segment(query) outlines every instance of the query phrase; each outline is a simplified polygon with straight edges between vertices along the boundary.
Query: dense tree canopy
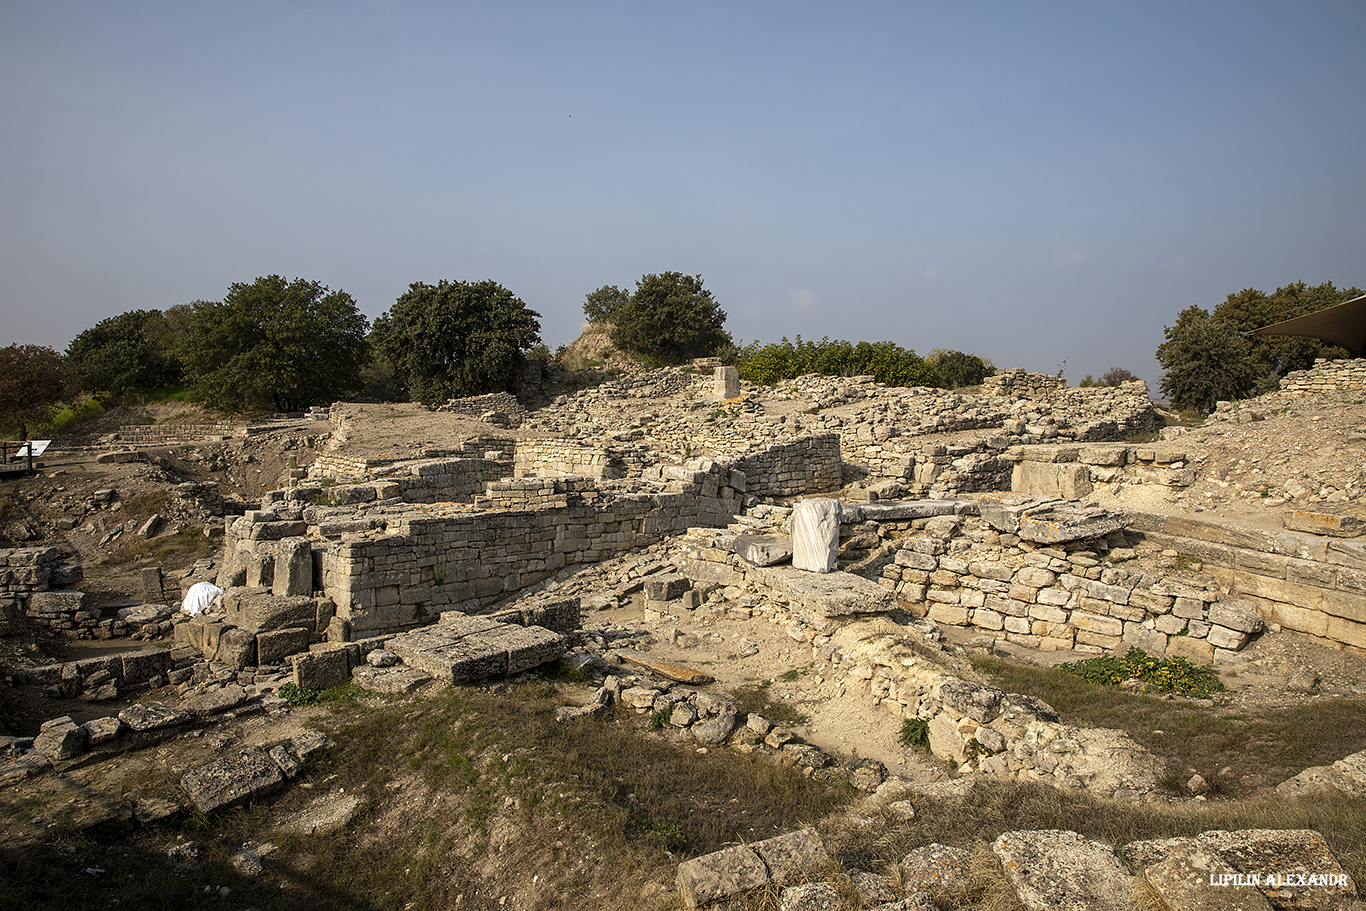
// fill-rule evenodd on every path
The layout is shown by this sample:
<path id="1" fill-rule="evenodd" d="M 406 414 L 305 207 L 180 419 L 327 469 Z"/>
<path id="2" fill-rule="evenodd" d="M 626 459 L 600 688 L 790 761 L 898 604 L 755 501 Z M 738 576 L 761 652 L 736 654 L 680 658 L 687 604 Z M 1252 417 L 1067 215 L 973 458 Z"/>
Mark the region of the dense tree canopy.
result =
<path id="1" fill-rule="evenodd" d="M 913 351 L 889 341 L 852 343 L 847 341 L 823 338 L 818 342 L 805 341 L 798 335 L 793 342 L 783 337 L 780 342 L 761 345 L 756 342 L 741 349 L 738 364 L 741 377 L 750 382 L 766 385 L 808 374 L 839 376 L 868 375 L 887 385 L 910 386 L 937 386 L 941 382 L 932 365 Z"/>
<path id="2" fill-rule="evenodd" d="M 531 310 L 510 291 L 494 281 L 464 282 L 442 280 L 437 284 L 414 283 L 376 323 L 370 339 L 375 352 L 390 364 L 397 379 L 411 397 L 430 405 L 452 398 L 508 389 L 515 383 L 525 362 L 525 352 L 539 342 L 539 314 Z"/>
<path id="3" fill-rule="evenodd" d="M 1174 325 L 1165 329 L 1166 341 L 1157 349 L 1157 359 L 1166 372 L 1160 386 L 1175 407 L 1211 410 L 1218 400 L 1228 400 L 1275 388 L 1288 371 L 1310 368 L 1316 358 L 1342 358 L 1348 353 L 1341 348 L 1313 339 L 1284 336 L 1251 336 L 1251 331 L 1317 311 L 1363 295 L 1357 287 L 1338 289 L 1330 281 L 1313 287 L 1299 281 L 1279 288 L 1270 295 L 1251 288 L 1230 294 L 1211 314 L 1198 306 L 1185 309 Z"/>
<path id="4" fill-rule="evenodd" d="M 45 419 L 54 405 L 63 400 L 69 385 L 69 377 L 61 355 L 49 347 L 15 344 L 0 349 L 0 428 L 17 431 L 22 439 L 28 439 L 29 424 Z"/>
<path id="5" fill-rule="evenodd" d="M 1214 319 L 1202 308 L 1192 306 L 1181 312 L 1175 324 L 1164 329 L 1165 340 L 1156 351 L 1157 360 L 1166 371 L 1160 383 L 1162 391 L 1176 408 L 1210 411 L 1218 401 L 1245 397 L 1255 389 L 1257 374 L 1250 359 L 1248 345 L 1228 323 Z"/>
<path id="6" fill-rule="evenodd" d="M 200 302 L 193 305 L 185 354 L 187 371 L 197 398 L 215 407 L 235 411 L 265 408 L 287 411 L 330 402 L 357 389 L 366 353 L 365 342 L 367 324 L 350 295 L 342 291 L 333 292 L 316 282 L 271 275 L 246 283 L 233 284 L 222 302 Z"/>
<path id="7" fill-rule="evenodd" d="M 612 342 L 622 350 L 671 363 L 712 355 L 731 342 L 723 327 L 727 316 L 703 285 L 701 276 L 690 276 L 675 272 L 643 275 L 630 295 L 613 285 L 603 286 L 587 295 L 583 310 L 590 321 L 610 323 Z"/>
<path id="8" fill-rule="evenodd" d="M 132 310 L 103 320 L 76 336 L 67 349 L 66 360 L 82 391 L 122 394 L 133 388 L 153 388 L 177 383 L 180 378 L 180 364 L 170 349 L 170 335 L 164 314 L 157 310 Z"/>
<path id="9" fill-rule="evenodd" d="M 989 362 L 978 356 L 951 349 L 934 349 L 924 359 L 934 371 L 937 377 L 936 385 L 951 389 L 980 385 L 986 377 L 995 374 L 995 369 Z"/>

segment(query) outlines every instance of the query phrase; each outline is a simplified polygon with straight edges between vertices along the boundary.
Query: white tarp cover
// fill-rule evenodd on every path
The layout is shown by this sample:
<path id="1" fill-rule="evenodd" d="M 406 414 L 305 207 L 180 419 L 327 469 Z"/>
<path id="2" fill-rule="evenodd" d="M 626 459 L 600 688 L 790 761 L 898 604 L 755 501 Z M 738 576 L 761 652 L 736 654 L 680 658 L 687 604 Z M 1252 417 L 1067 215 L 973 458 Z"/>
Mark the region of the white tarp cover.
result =
<path id="1" fill-rule="evenodd" d="M 837 500 L 825 498 L 812 498 L 799 501 L 794 510 L 791 520 L 792 565 L 798 569 L 821 573 L 831 572 L 836 565 L 838 552 L 840 523 L 840 504 Z"/>
<path id="2" fill-rule="evenodd" d="M 189 589 L 182 603 L 181 610 L 193 616 L 201 613 L 207 610 L 214 600 L 224 594 L 224 590 L 209 582 L 198 582 Z"/>

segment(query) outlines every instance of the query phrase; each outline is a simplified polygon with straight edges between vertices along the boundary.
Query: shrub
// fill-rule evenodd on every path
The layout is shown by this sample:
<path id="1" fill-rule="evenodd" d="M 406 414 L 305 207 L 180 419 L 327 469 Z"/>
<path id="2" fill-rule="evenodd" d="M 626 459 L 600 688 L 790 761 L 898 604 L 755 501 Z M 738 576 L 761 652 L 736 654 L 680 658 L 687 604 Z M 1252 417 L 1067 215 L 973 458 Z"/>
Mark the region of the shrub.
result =
<path id="1" fill-rule="evenodd" d="M 1136 678 L 1144 682 L 1148 692 L 1170 692 L 1189 696 L 1206 697 L 1225 688 L 1215 668 L 1192 665 L 1183 658 L 1156 659 L 1137 648 L 1131 648 L 1124 656 L 1102 655 L 1082 661 L 1060 664 L 1059 668 L 1094 683 L 1105 685 L 1118 685 L 1124 680 Z"/>
<path id="2" fill-rule="evenodd" d="M 926 750 L 930 749 L 928 734 L 928 721 L 924 719 L 906 719 L 902 725 L 899 738 L 900 742 L 904 745 Z"/>

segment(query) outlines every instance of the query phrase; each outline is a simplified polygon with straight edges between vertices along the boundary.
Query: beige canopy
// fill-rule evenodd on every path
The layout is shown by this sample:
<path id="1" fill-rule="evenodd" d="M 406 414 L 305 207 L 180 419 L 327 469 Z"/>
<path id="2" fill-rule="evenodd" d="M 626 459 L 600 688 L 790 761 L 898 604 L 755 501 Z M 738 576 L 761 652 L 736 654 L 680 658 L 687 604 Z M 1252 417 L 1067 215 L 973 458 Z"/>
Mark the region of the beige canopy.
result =
<path id="1" fill-rule="evenodd" d="M 1338 305 L 1264 327 L 1253 331 L 1251 335 L 1281 335 L 1314 338 L 1345 348 L 1353 357 L 1361 357 L 1366 347 L 1366 294 Z"/>

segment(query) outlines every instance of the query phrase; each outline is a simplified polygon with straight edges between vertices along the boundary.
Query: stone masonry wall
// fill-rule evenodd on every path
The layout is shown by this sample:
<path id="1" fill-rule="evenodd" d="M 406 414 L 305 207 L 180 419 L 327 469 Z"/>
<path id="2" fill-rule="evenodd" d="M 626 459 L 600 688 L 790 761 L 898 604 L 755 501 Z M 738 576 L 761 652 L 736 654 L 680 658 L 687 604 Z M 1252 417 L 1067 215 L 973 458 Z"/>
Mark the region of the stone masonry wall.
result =
<path id="1" fill-rule="evenodd" d="M 782 497 L 838 490 L 842 484 L 842 465 L 839 434 L 801 435 L 750 450 L 737 456 L 734 467 L 745 476 L 748 493 L 755 496 Z"/>
<path id="2" fill-rule="evenodd" d="M 1206 521 L 1197 518 L 1135 513 L 1132 528 L 1150 542 L 1204 562 L 1204 569 L 1241 600 L 1255 606 L 1266 621 L 1295 631 L 1366 650 L 1366 540 L 1337 538 L 1289 531 L 1269 531 Z"/>
<path id="3" fill-rule="evenodd" d="M 1325 393 L 1346 390 L 1366 390 L 1366 359 L 1355 359 L 1335 360 L 1317 359 L 1312 368 L 1288 373 L 1281 381 L 1280 392 L 1294 396 Z"/>
<path id="4" fill-rule="evenodd" d="M 1008 368 L 984 379 L 982 386 L 983 393 L 991 395 L 1000 395 L 1024 398 L 1047 398 L 1059 390 L 1066 387 L 1066 380 L 1059 376 L 1027 372 L 1022 368 Z"/>
<path id="5" fill-rule="evenodd" d="M 638 476 L 652 461 L 648 448 L 609 444 L 597 445 L 566 439 L 519 440 L 516 449 L 513 470 L 516 476 L 559 477 L 573 476 L 610 479 Z"/>
<path id="6" fill-rule="evenodd" d="M 65 567 L 63 551 L 55 547 L 0 549 L 0 635 L 8 635 L 14 631 L 14 624 L 20 615 L 28 611 L 32 594 L 46 591 L 51 588 L 77 584 L 82 577 L 79 566 Z"/>

